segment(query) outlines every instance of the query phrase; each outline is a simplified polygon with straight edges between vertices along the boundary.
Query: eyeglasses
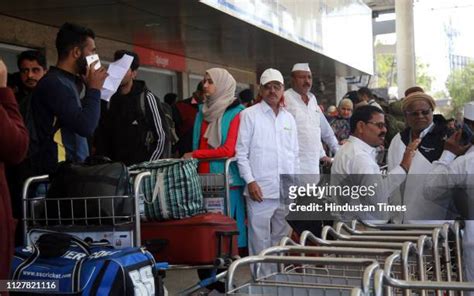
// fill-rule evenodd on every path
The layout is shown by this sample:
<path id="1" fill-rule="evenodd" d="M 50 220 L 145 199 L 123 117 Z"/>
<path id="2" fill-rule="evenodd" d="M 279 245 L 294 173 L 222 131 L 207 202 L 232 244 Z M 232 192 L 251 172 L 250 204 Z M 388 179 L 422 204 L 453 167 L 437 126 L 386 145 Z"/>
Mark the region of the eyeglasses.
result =
<path id="1" fill-rule="evenodd" d="M 407 116 L 418 117 L 421 113 L 421 115 L 426 116 L 430 114 L 431 113 L 431 109 L 427 109 L 425 110 L 409 111 L 405 111 L 405 113 Z"/>
<path id="2" fill-rule="evenodd" d="M 278 83 L 268 83 L 263 86 L 265 90 L 269 90 L 268 91 L 273 89 L 277 91 L 280 91 L 282 89 L 283 85 Z"/>
<path id="3" fill-rule="evenodd" d="M 385 123 L 386 122 L 365 122 L 368 124 L 372 124 L 376 126 L 380 129 L 386 128 L 387 127 Z"/>

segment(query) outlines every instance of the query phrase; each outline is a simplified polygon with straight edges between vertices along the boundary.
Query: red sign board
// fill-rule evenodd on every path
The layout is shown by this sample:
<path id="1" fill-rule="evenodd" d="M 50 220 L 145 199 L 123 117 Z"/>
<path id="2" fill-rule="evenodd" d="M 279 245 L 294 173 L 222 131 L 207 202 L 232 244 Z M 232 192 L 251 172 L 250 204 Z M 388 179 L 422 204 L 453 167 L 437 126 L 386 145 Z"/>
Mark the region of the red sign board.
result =
<path id="1" fill-rule="evenodd" d="M 161 68 L 172 70 L 180 72 L 186 72 L 186 64 L 185 57 L 177 55 L 162 52 L 155 50 L 142 47 L 138 46 L 134 46 L 134 50 L 138 55 L 140 59 L 140 64 L 145 65 Z"/>

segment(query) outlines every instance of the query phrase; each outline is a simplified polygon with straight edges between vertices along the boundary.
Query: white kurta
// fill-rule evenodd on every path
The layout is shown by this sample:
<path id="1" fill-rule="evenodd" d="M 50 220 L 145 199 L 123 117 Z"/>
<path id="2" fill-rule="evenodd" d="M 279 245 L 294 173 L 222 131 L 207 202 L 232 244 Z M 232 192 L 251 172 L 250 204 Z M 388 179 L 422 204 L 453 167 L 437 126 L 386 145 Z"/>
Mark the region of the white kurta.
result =
<path id="1" fill-rule="evenodd" d="M 267 103 L 263 101 L 258 104 L 246 109 L 240 113 L 240 123 L 237 143 L 236 148 L 236 156 L 241 177 L 245 180 L 246 184 L 256 181 L 260 186 L 265 199 L 277 199 L 281 196 L 279 191 L 280 183 L 280 174 L 297 174 L 299 170 L 297 129 L 293 116 L 281 107 L 277 116 Z M 247 186 L 244 194 L 248 195 Z"/>
<path id="2" fill-rule="evenodd" d="M 265 249 L 275 245 L 285 236 L 289 234 L 289 227 L 285 219 L 287 212 L 285 204 L 280 202 L 280 174 L 297 174 L 299 170 L 297 130 L 295 121 L 292 115 L 281 107 L 277 116 L 266 102 L 262 102 L 245 110 L 240 113 L 240 122 L 236 153 L 240 174 L 247 184 L 255 181 L 260 186 L 263 196 L 263 202 L 256 202 L 249 197 L 247 185 L 244 192 L 246 196 L 249 227 L 248 233 L 249 239 L 249 255 L 256 255 Z M 259 275 L 269 275 L 273 270 L 272 265 L 264 264 Z M 255 274 L 255 265 L 251 270 Z"/>
<path id="3" fill-rule="evenodd" d="M 323 113 L 319 107 L 316 98 L 312 93 L 308 93 L 309 103 L 306 105 L 299 94 L 292 89 L 289 89 L 284 93 L 286 109 L 294 116 L 296 122 L 298 133 L 300 168 L 302 174 L 319 174 L 319 161 L 321 157 L 325 155 L 321 140 L 324 140 L 334 154 L 339 149 L 339 145 L 333 131 Z"/>
<path id="4" fill-rule="evenodd" d="M 430 201 L 423 198 L 423 186 L 419 185 L 425 183 L 433 166 L 431 162 L 427 160 L 419 150 L 417 150 L 413 159 L 408 173 L 409 175 L 404 185 L 400 189 L 394 193 L 391 199 L 392 204 L 405 204 L 408 210 L 402 215 L 393 215 L 392 220 L 396 223 L 425 224 L 429 223 L 436 224 L 441 224 L 446 222 L 447 209 L 448 205 L 443 203 Z M 388 171 L 399 165 L 402 160 L 406 147 L 401 138 L 400 132 L 393 138 L 388 150 L 387 159 Z M 421 133 L 420 137 L 424 137 L 434 127 L 431 125 Z"/>
<path id="5" fill-rule="evenodd" d="M 434 162 L 431 172 L 432 176 L 425 184 L 424 188 L 425 194 L 425 198 L 430 198 L 439 202 L 439 198 L 443 198 L 443 188 L 452 188 L 456 186 L 464 187 L 464 192 L 467 196 L 469 205 L 469 210 L 468 219 L 474 219 L 472 209 L 474 202 L 474 147 L 471 147 L 466 154 L 455 159 L 452 153 L 445 151 L 438 161 Z M 474 220 L 466 220 L 463 237 L 463 259 L 465 271 L 465 280 L 470 281 L 474 281 Z M 444 196 L 449 198 L 453 196 L 449 194 Z M 471 291 L 468 295 L 474 295 Z"/>

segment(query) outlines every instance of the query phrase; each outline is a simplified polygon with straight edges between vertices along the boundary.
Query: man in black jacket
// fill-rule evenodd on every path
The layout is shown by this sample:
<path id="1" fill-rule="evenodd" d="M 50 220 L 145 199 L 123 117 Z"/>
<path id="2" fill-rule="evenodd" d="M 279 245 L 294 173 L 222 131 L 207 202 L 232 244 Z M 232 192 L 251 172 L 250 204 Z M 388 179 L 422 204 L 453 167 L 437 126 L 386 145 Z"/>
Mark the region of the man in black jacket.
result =
<path id="1" fill-rule="evenodd" d="M 95 138 L 96 154 L 106 156 L 115 161 L 120 161 L 128 165 L 150 160 L 154 160 L 169 157 L 171 151 L 170 134 L 170 129 L 165 119 L 165 115 L 159 99 L 150 91 L 147 88 L 144 81 L 140 81 L 135 79 L 138 73 L 139 63 L 139 58 L 137 54 L 133 52 L 122 50 L 118 50 L 114 56 L 114 60 L 121 59 L 125 53 L 133 57 L 133 61 L 130 68 L 123 79 L 118 91 L 112 96 L 107 111 L 103 112 L 99 127 L 96 133 Z"/>

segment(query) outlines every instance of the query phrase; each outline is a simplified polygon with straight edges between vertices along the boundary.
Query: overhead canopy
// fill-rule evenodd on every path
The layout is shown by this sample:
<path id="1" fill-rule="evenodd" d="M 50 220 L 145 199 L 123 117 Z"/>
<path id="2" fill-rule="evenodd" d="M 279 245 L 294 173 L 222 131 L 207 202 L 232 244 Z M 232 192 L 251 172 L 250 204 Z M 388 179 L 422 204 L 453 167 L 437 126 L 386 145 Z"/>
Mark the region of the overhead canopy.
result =
<path id="1" fill-rule="evenodd" d="M 125 0 L 121 1 L 107 0 L 88 0 L 74 1 L 52 0 L 24 0 L 20 1 L 0 1 L 0 14 L 6 15 L 42 24 L 58 27 L 66 21 L 80 24 L 92 28 L 98 36 L 186 57 L 221 64 L 225 66 L 260 72 L 270 66 L 288 74 L 294 62 L 309 62 L 314 75 L 338 76 L 363 75 L 364 71 L 359 70 L 276 35 L 233 17 L 198 1 L 186 0 Z"/>

